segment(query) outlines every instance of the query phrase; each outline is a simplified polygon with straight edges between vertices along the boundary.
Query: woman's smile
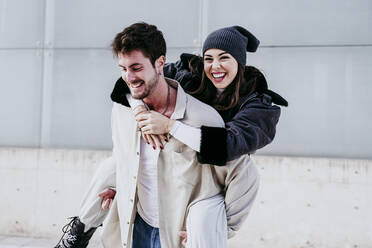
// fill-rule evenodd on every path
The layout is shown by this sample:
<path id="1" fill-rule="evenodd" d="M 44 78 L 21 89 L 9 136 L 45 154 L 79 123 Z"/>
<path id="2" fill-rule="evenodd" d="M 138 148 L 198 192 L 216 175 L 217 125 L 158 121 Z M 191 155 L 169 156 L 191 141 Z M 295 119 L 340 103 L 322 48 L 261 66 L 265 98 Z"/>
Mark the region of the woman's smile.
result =
<path id="1" fill-rule="evenodd" d="M 204 70 L 206 75 L 216 88 L 224 89 L 233 81 L 237 74 L 238 68 L 238 64 L 234 57 L 228 53 L 222 50 L 218 49 L 210 49 L 205 52 L 204 57 Z"/>

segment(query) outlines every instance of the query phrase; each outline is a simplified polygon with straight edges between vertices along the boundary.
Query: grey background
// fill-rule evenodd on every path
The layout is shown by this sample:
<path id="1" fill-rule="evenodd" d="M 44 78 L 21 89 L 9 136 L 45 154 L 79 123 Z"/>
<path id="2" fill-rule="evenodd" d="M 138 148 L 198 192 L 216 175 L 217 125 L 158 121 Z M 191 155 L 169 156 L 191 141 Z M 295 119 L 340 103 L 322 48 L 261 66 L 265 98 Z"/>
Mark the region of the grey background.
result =
<path id="1" fill-rule="evenodd" d="M 153 1 L 49 0 L 0 0 L 0 145 L 7 147 L 26 147 L 96 149 L 111 149 L 110 115 L 111 105 L 109 95 L 115 81 L 120 75 L 117 64 L 108 47 L 115 34 L 134 22 L 145 21 L 156 25 L 163 31 L 168 47 L 168 62 L 175 61 L 181 52 L 198 52 L 205 36 L 217 28 L 233 25 L 241 25 L 253 32 L 261 41 L 261 46 L 256 54 L 248 54 L 247 62 L 260 68 L 267 77 L 270 88 L 285 97 L 290 103 L 289 108 L 283 108 L 276 138 L 272 144 L 257 153 L 275 155 L 359 158 L 372 159 L 372 99 L 369 94 L 372 90 L 372 0 L 328 0 L 300 1 L 290 0 L 276 1 L 272 0 L 254 1 L 189 0 L 179 1 L 165 0 Z"/>

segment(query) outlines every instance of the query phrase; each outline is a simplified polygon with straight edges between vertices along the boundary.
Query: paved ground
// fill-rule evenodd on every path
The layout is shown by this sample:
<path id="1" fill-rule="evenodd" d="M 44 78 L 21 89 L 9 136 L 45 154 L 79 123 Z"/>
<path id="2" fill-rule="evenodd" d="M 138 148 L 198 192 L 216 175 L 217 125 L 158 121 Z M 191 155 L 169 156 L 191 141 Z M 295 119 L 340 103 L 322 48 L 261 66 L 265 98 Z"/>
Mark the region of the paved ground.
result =
<path id="1" fill-rule="evenodd" d="M 0 248 L 21 248 L 19 247 L 26 248 L 53 248 L 58 240 L 45 239 L 41 238 L 32 238 L 22 237 L 2 236 L 0 234 Z M 101 248 L 101 247 L 98 243 L 93 243 L 88 246 L 90 248 Z"/>

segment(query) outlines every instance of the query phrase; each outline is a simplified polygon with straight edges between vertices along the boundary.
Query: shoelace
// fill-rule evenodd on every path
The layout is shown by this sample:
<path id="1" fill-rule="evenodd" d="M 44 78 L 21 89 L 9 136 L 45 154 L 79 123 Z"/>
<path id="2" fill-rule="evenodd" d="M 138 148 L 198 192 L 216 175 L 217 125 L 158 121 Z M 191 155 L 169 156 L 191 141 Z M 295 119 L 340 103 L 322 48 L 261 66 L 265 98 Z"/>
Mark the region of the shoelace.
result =
<path id="1" fill-rule="evenodd" d="M 75 235 L 68 234 L 64 240 L 62 242 L 64 246 L 65 247 L 67 248 L 72 247 L 72 246 L 77 239 L 77 236 Z"/>
<path id="2" fill-rule="evenodd" d="M 71 230 L 73 224 L 78 217 L 76 216 L 67 218 L 72 220 L 64 226 L 62 228 L 63 235 L 62 235 L 61 239 L 60 239 L 55 247 L 59 247 L 58 246 L 61 242 L 66 234 L 67 233 Z M 68 243 L 67 244 L 69 246 L 66 246 L 66 244 L 67 243 L 63 242 L 62 243 L 65 247 L 69 247 L 70 247 L 70 243 L 76 241 L 76 235 L 73 235 L 69 234 L 66 238 Z"/>

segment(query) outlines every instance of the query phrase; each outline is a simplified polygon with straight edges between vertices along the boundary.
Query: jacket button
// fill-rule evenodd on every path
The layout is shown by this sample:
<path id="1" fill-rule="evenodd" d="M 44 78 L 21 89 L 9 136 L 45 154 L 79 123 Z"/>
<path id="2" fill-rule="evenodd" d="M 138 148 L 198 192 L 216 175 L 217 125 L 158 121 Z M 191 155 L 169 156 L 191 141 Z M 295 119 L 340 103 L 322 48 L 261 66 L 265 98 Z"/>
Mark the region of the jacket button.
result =
<path id="1" fill-rule="evenodd" d="M 133 199 L 130 199 L 131 202 L 133 202 Z"/>
<path id="2" fill-rule="evenodd" d="M 139 152 L 137 152 L 137 155 L 139 155 Z"/>
<path id="3" fill-rule="evenodd" d="M 133 176 L 133 179 L 136 179 L 136 176 Z"/>
<path id="4" fill-rule="evenodd" d="M 126 243 L 122 244 L 125 246 L 126 246 Z"/>
<path id="5" fill-rule="evenodd" d="M 127 222 L 128 226 L 130 223 L 131 222 Z"/>

